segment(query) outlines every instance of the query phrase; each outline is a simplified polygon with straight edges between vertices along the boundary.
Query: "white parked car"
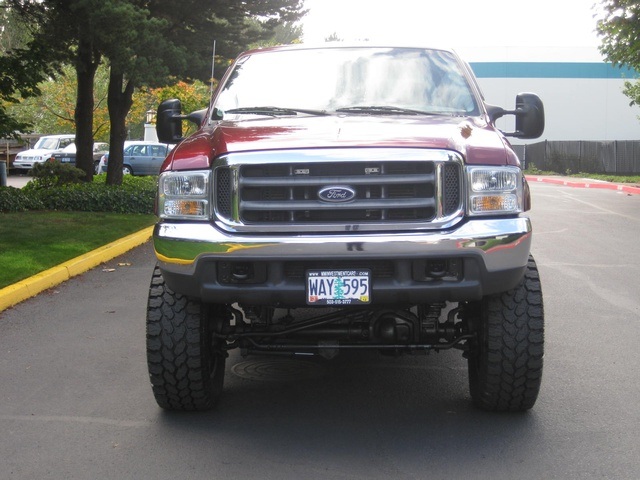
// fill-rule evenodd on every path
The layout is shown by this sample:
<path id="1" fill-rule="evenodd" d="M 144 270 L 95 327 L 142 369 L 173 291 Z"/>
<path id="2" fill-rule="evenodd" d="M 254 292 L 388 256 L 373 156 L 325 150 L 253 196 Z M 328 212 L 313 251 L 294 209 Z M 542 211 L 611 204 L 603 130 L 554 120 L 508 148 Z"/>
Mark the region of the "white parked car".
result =
<path id="1" fill-rule="evenodd" d="M 34 148 L 20 152 L 16 155 L 12 168 L 28 171 L 32 169 L 35 164 L 44 162 L 50 158 L 52 153 L 59 151 L 66 147 L 74 142 L 75 135 L 49 135 L 41 137 L 34 146 Z"/>

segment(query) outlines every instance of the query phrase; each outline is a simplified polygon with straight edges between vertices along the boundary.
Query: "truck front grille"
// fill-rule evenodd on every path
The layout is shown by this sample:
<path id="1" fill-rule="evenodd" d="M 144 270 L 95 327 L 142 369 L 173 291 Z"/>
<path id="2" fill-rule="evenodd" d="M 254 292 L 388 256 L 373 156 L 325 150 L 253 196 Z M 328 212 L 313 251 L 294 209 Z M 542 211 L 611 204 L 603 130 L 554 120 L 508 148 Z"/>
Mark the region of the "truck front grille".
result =
<path id="1" fill-rule="evenodd" d="M 367 148 L 234 154 L 224 157 L 223 164 L 215 167 L 215 207 L 217 218 L 221 223 L 236 231 L 297 231 L 302 230 L 330 231 L 373 230 L 421 227 L 442 228 L 462 211 L 462 161 L 456 153 L 440 150 Z M 347 197 L 336 200 L 321 193 L 332 189 Z"/>

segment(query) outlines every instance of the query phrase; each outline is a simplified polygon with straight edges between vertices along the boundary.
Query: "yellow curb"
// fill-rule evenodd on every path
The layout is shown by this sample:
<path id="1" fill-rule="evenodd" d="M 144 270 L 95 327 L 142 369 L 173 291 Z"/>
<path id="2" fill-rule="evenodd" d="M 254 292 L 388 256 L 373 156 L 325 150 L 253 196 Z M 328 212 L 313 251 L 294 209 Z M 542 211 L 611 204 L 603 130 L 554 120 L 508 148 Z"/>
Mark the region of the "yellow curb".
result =
<path id="1" fill-rule="evenodd" d="M 67 280 L 116 257 L 148 241 L 152 237 L 153 226 L 151 226 L 80 256 L 4 288 L 0 290 L 0 312 Z"/>

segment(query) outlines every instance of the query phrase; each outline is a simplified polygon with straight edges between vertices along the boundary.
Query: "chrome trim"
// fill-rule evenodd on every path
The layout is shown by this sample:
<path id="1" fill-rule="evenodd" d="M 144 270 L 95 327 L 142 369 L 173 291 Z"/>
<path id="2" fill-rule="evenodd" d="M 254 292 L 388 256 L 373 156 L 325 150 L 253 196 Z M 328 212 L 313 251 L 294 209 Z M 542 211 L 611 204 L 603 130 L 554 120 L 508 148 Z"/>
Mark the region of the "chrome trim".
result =
<path id="1" fill-rule="evenodd" d="M 490 273 L 526 266 L 531 246 L 531 223 L 527 216 L 513 218 L 470 220 L 451 232 L 438 232 L 375 234 L 355 232 L 332 235 L 315 235 L 309 234 L 285 236 L 272 234 L 263 236 L 235 234 L 226 233 L 207 223 L 158 223 L 154 231 L 154 246 L 162 267 L 168 271 L 189 275 L 193 273 L 198 262 L 208 260 L 255 260 L 266 261 L 328 259 L 333 260 L 343 258 L 353 260 L 400 258 L 423 258 L 431 256 L 479 256 Z M 170 257 L 181 251 L 182 258 Z"/>
<path id="2" fill-rule="evenodd" d="M 384 147 L 358 147 L 354 148 L 326 148 L 230 153 L 217 158 L 213 164 L 214 178 L 214 223 L 219 229 L 232 233 L 298 233 L 310 233 L 314 232 L 335 233 L 347 231 L 374 232 L 387 231 L 420 231 L 449 229 L 463 220 L 466 205 L 464 184 L 466 180 L 462 155 L 454 151 L 441 149 Z M 241 184 L 266 187 L 278 184 L 278 179 L 262 178 L 241 179 L 240 171 L 242 167 L 256 165 L 289 165 L 306 166 L 327 162 L 354 163 L 397 162 L 431 162 L 435 164 L 434 174 L 424 176 L 426 182 L 428 176 L 435 185 L 434 197 L 430 198 L 397 199 L 397 208 L 423 208 L 435 200 L 437 212 L 433 221 L 374 220 L 370 222 L 362 221 L 357 222 L 340 220 L 312 223 L 298 220 L 289 222 L 244 223 L 239 212 L 244 203 L 259 210 L 268 210 L 268 206 L 257 201 L 249 203 L 240 202 Z M 459 207 L 446 216 L 444 212 L 442 185 L 445 164 L 456 164 L 459 170 Z M 217 173 L 222 168 L 230 172 L 230 212 L 220 212 L 217 200 Z M 372 182 L 366 175 L 348 182 L 335 177 L 305 177 L 301 175 L 295 183 L 296 187 L 324 182 L 329 186 L 334 185 L 342 187 Z M 302 210 L 308 203 L 309 211 L 316 211 L 322 208 L 336 208 L 342 205 L 331 205 L 314 198 L 300 202 Z M 419 175 L 387 177 L 389 184 L 415 183 L 421 179 Z M 365 211 L 369 205 L 361 200 L 353 200 L 354 204 L 361 205 Z M 380 209 L 380 202 L 372 201 L 370 209 Z M 287 199 L 276 205 L 284 210 Z M 388 200 L 389 208 L 393 208 L 392 202 Z"/>

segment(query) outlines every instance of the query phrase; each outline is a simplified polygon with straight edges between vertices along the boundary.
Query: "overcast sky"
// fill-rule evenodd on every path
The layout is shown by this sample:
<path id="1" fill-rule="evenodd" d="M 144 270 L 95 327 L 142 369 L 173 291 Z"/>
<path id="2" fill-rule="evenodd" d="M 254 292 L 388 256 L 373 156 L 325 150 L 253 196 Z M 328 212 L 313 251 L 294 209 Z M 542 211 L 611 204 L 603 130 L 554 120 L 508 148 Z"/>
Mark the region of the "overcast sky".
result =
<path id="1" fill-rule="evenodd" d="M 596 24 L 593 7 L 595 0 L 392 0 L 304 0 L 309 12 L 303 21 L 304 39 L 307 43 L 321 42 L 333 33 L 345 41 L 355 41 L 366 40 L 396 44 L 400 43 L 454 47 L 503 47 L 512 46 L 557 47 L 586 47 L 597 48 L 600 40 L 594 32 Z"/>

